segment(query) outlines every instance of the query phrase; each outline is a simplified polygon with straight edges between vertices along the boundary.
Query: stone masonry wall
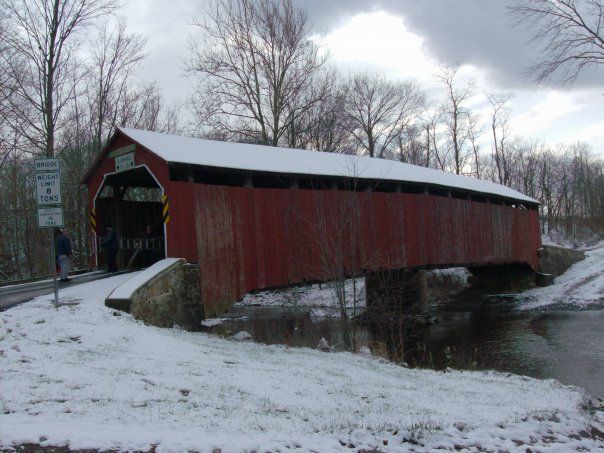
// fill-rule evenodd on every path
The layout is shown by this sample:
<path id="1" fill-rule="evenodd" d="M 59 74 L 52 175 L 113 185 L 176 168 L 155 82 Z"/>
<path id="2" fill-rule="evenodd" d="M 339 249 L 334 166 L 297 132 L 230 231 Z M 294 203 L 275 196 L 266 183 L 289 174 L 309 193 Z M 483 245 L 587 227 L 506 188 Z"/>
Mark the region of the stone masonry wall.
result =
<path id="1" fill-rule="evenodd" d="M 542 250 L 539 251 L 540 269 L 542 273 L 558 276 L 563 273 L 575 263 L 584 259 L 586 254 L 582 251 L 552 246 L 543 246 Z"/>
<path id="2" fill-rule="evenodd" d="M 176 325 L 188 330 L 197 330 L 204 316 L 199 287 L 199 271 L 197 265 L 187 264 L 182 260 L 169 267 L 135 292 L 131 300 L 130 313 L 136 318 L 148 324 L 160 327 L 172 327 Z"/>

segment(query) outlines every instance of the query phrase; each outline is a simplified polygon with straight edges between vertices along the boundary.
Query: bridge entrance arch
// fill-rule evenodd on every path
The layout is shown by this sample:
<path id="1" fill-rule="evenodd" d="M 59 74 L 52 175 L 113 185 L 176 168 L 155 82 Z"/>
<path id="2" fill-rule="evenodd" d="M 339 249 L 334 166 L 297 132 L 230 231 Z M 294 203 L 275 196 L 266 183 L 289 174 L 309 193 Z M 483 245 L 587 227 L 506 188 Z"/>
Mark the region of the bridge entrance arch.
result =
<path id="1" fill-rule="evenodd" d="M 108 227 L 114 227 L 119 241 L 118 268 L 129 267 L 147 267 L 159 260 L 165 258 L 167 249 L 164 210 L 165 190 L 148 166 L 143 163 L 125 171 L 106 173 L 94 197 L 91 212 L 93 231 L 94 248 L 97 268 L 106 266 L 106 258 L 103 252 L 102 241 Z"/>

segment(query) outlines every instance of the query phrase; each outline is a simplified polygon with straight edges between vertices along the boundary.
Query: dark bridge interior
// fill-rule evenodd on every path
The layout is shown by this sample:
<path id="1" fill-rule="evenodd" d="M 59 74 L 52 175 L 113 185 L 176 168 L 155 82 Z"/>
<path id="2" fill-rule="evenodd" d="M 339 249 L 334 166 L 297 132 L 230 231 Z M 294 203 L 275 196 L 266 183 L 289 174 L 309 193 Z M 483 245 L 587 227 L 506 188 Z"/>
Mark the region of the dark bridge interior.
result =
<path id="1" fill-rule="evenodd" d="M 118 255 L 118 267 L 146 267 L 165 257 L 165 241 L 162 214 L 161 189 L 146 168 L 141 167 L 108 176 L 96 200 L 96 215 L 98 228 L 97 233 L 99 237 L 97 241 L 99 252 L 103 252 L 99 242 L 105 234 L 107 226 L 112 225 L 116 230 L 120 244 L 120 251 Z M 106 265 L 104 253 L 99 253 L 99 267 Z"/>

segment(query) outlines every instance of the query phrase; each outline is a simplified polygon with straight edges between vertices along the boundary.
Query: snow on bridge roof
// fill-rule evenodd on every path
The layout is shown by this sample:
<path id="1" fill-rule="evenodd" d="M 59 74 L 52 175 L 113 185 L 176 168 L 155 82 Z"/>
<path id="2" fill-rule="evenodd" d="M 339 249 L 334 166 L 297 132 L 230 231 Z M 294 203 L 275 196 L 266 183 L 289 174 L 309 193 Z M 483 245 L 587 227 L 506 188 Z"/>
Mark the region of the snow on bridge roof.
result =
<path id="1" fill-rule="evenodd" d="M 118 128 L 121 132 L 167 162 L 243 170 L 304 175 L 352 177 L 400 181 L 441 186 L 509 198 L 514 200 L 537 203 L 537 201 L 503 185 L 446 172 L 390 160 L 325 152 L 272 147 L 260 145 L 215 141 L 127 128 Z"/>

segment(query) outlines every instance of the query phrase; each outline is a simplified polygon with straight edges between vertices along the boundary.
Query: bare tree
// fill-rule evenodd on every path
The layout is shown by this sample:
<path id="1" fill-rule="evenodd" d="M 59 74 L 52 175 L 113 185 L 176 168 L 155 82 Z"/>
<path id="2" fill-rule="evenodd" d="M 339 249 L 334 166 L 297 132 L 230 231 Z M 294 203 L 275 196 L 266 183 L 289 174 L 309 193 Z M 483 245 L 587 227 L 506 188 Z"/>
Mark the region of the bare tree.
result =
<path id="1" fill-rule="evenodd" d="M 309 95 L 308 87 L 312 86 L 327 57 L 310 37 L 310 29 L 305 11 L 296 8 L 292 0 L 214 0 L 203 21 L 194 22 L 203 33 L 203 39 L 191 41 L 189 59 L 186 66 L 189 73 L 200 78 L 200 84 L 193 100 L 193 110 L 200 124 L 209 125 L 229 137 L 276 146 L 295 122 L 324 98 L 325 93 L 320 89 Z"/>
<path id="2" fill-rule="evenodd" d="M 15 99 L 11 106 L 19 116 L 19 125 L 32 144 L 49 157 L 55 155 L 57 132 L 63 127 L 61 114 L 66 105 L 73 96 L 76 88 L 73 83 L 73 76 L 76 65 L 74 57 L 78 32 L 96 19 L 113 11 L 117 5 L 116 0 L 98 0 L 93 2 L 85 0 L 0 0 L 1 14 L 11 25 L 11 33 L 5 36 L 6 42 L 19 57 L 17 62 L 24 63 L 25 68 L 3 53 L 0 60 L 16 83 Z"/>
<path id="3" fill-rule="evenodd" d="M 12 152 L 20 148 L 21 135 L 16 127 L 14 111 L 12 104 L 17 102 L 15 92 L 18 85 L 13 74 L 6 65 L 0 64 L 0 168 L 7 163 Z M 4 59 L 11 60 L 15 73 L 22 74 L 23 61 L 8 44 L 7 37 L 11 32 L 8 28 L 8 23 L 0 18 L 0 57 L 0 62 Z"/>
<path id="4" fill-rule="evenodd" d="M 437 78 L 444 84 L 446 95 L 446 99 L 442 111 L 442 117 L 448 130 L 451 151 L 453 158 L 453 169 L 456 174 L 461 174 L 468 160 L 470 154 L 466 148 L 466 142 L 468 138 L 468 132 L 471 115 L 469 110 L 466 105 L 468 99 L 471 95 L 473 87 L 473 81 L 469 80 L 460 82 L 457 77 L 459 68 L 444 67 L 441 71 Z"/>
<path id="5" fill-rule="evenodd" d="M 555 73 L 559 73 L 565 82 L 573 82 L 583 70 L 591 66 L 598 66 L 604 64 L 604 2 L 600 0 L 517 0 L 508 8 L 518 24 L 526 24 L 531 33 L 532 41 L 538 43 L 542 47 L 543 61 L 530 68 L 537 81 L 541 82 L 552 77 Z"/>
<path id="6" fill-rule="evenodd" d="M 422 118 L 422 124 L 425 146 L 426 161 L 424 166 L 437 168 L 441 170 L 445 170 L 447 166 L 445 156 L 443 156 L 442 150 L 440 144 L 440 135 L 438 130 L 442 119 L 442 112 L 438 109 L 427 108 L 423 113 Z"/>
<path id="7" fill-rule="evenodd" d="M 366 219 L 365 215 L 371 202 L 370 190 L 360 190 L 363 188 L 367 189 L 359 178 L 358 156 L 348 156 L 346 164 L 347 170 L 351 176 L 344 181 L 343 190 L 317 191 L 315 197 L 315 211 L 309 219 L 300 218 L 305 223 L 312 246 L 317 248 L 319 254 L 316 271 L 327 281 L 332 294 L 333 306 L 339 314 L 338 318 L 345 350 L 356 351 L 359 346 L 359 333 L 356 318 L 361 313 L 362 282 L 364 270 L 374 265 L 373 260 L 378 259 L 379 250 L 374 250 L 372 256 L 366 256 L 359 247 Z"/>
<path id="8" fill-rule="evenodd" d="M 429 149 L 424 146 L 425 144 L 422 139 L 423 125 L 417 124 L 412 124 L 404 128 L 404 129 L 397 139 L 397 159 L 403 162 L 421 166 L 429 166 L 430 157 L 428 153 Z"/>
<path id="9" fill-rule="evenodd" d="M 285 135 L 287 146 L 293 148 L 312 149 L 320 151 L 354 154 L 349 131 L 348 120 L 344 111 L 347 93 L 347 87 L 342 84 L 335 70 L 331 69 L 323 72 L 318 79 L 315 87 L 309 87 L 309 96 L 314 96 L 317 89 L 323 92 L 323 98 L 320 102 L 316 103 L 294 122 L 292 122 L 289 129 Z"/>
<path id="10" fill-rule="evenodd" d="M 414 81 L 397 82 L 389 81 L 382 77 L 365 74 L 360 74 L 353 77 L 349 84 L 346 107 L 346 112 L 351 128 L 351 132 L 359 147 L 371 157 L 386 157 L 387 152 L 396 142 L 397 138 L 408 125 L 418 116 L 424 103 L 424 95 Z"/>
<path id="11" fill-rule="evenodd" d="M 509 112 L 506 106 L 511 97 L 510 95 L 500 95 L 492 94 L 487 96 L 492 108 L 491 115 L 491 128 L 493 143 L 493 152 L 492 157 L 495 164 L 496 174 L 496 181 L 501 184 L 506 185 L 510 184 L 510 163 L 507 148 L 507 141 L 510 135 L 509 118 Z"/>
<path id="12" fill-rule="evenodd" d="M 0 169 L 7 160 L 9 155 L 10 149 L 7 138 L 8 131 L 7 129 L 8 123 L 7 119 L 9 110 L 9 98 L 12 93 L 11 80 L 5 70 L 3 65 L 0 65 Z M 0 20 L 0 55 L 10 51 L 5 40 L 4 35 L 6 31 L 3 22 Z"/>
<path id="13" fill-rule="evenodd" d="M 138 35 L 127 33 L 125 20 L 118 20 L 116 27 L 111 30 L 106 22 L 97 29 L 97 34 L 91 45 L 91 73 L 94 89 L 95 133 L 94 140 L 99 151 L 111 134 L 119 112 L 119 107 L 126 97 L 128 84 L 131 83 L 131 77 L 137 67 L 144 57 L 143 50 L 146 41 Z"/>
<path id="14" fill-rule="evenodd" d="M 119 109 L 116 116 L 115 126 L 119 126 L 149 130 L 161 132 L 177 132 L 179 129 L 179 107 L 175 106 L 167 107 L 157 84 L 153 82 L 142 85 L 131 85 L 124 94 L 123 101 L 118 107 Z"/>
<path id="15" fill-rule="evenodd" d="M 474 173 L 477 178 L 481 178 L 482 173 L 481 171 L 482 167 L 481 163 L 482 157 L 480 150 L 479 140 L 483 130 L 480 123 L 480 119 L 478 115 L 471 115 L 469 119 L 468 130 L 468 138 L 472 151 L 474 162 Z"/>

